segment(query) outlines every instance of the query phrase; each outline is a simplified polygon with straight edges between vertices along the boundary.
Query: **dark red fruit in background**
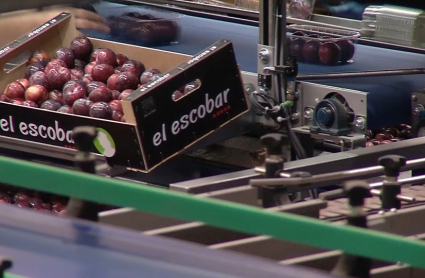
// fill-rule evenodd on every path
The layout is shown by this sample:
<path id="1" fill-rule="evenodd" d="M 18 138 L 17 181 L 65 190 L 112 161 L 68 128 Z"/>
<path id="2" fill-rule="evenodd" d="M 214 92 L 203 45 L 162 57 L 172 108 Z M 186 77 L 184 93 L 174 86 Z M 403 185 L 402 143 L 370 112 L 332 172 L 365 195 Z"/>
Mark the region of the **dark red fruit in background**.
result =
<path id="1" fill-rule="evenodd" d="M 388 128 L 390 129 L 386 129 L 385 132 L 386 133 L 390 134 L 394 137 L 399 137 L 400 133 L 400 131 L 396 128 Z"/>
<path id="2" fill-rule="evenodd" d="M 31 207 L 28 200 L 21 200 L 17 202 L 15 202 L 15 205 L 21 208 L 29 208 Z"/>
<path id="3" fill-rule="evenodd" d="M 50 55 L 47 52 L 43 51 L 37 51 L 39 50 L 32 52 L 27 62 L 28 65 L 31 65 L 35 63 L 39 63 L 45 66 L 47 65 L 47 64 L 51 59 Z"/>
<path id="4" fill-rule="evenodd" d="M 118 66 L 122 66 L 124 63 L 128 61 L 128 59 L 125 55 L 121 54 L 117 54 L 116 56 L 117 60 L 117 64 Z"/>
<path id="5" fill-rule="evenodd" d="M 38 108 L 38 106 L 35 102 L 26 100 L 21 104 L 24 106 L 36 108 Z"/>
<path id="6" fill-rule="evenodd" d="M 79 98 L 81 99 L 77 99 L 72 106 L 72 110 L 74 114 L 84 116 L 89 116 L 90 109 L 93 104 L 94 103 L 89 100 L 84 98 Z"/>
<path id="7" fill-rule="evenodd" d="M 121 67 L 119 67 L 121 66 L 117 67 L 114 69 L 114 73 L 121 73 Z"/>
<path id="8" fill-rule="evenodd" d="M 90 109 L 89 115 L 94 118 L 107 119 L 111 119 L 112 117 L 112 110 L 108 105 L 106 102 L 97 102 L 92 105 Z"/>
<path id="9" fill-rule="evenodd" d="M 58 112 L 69 114 L 73 114 L 73 110 L 72 107 L 71 107 L 68 105 L 64 105 L 60 107 L 57 111 Z"/>
<path id="10" fill-rule="evenodd" d="M 65 211 L 66 207 L 64 204 L 57 202 L 57 203 L 55 202 L 52 209 L 52 212 L 60 215 Z"/>
<path id="11" fill-rule="evenodd" d="M 63 103 L 72 106 L 74 102 L 78 99 L 83 98 L 85 98 L 87 94 L 86 90 L 83 85 L 79 83 L 74 81 L 69 81 L 63 88 Z"/>
<path id="12" fill-rule="evenodd" d="M 303 58 L 306 62 L 314 64 L 319 62 L 319 53 L 320 43 L 317 41 L 308 41 L 304 44 L 303 51 Z"/>
<path id="13" fill-rule="evenodd" d="M 77 69 L 72 69 L 70 70 L 71 74 L 71 79 L 75 80 L 79 80 L 83 79 L 83 78 L 85 74 L 83 70 Z"/>
<path id="14" fill-rule="evenodd" d="M 30 86 L 29 81 L 28 79 L 24 78 L 19 78 L 21 79 L 17 79 L 16 81 L 22 84 L 26 90 L 29 86 Z"/>
<path id="15" fill-rule="evenodd" d="M 104 86 L 102 87 L 100 87 L 92 91 L 89 95 L 89 100 L 95 103 L 96 102 L 108 102 L 112 101 L 113 95 L 112 97 L 112 93 L 110 89 Z"/>
<path id="16" fill-rule="evenodd" d="M 115 90 L 121 91 L 121 92 L 127 89 L 133 89 L 133 90 L 137 89 L 137 88 L 139 81 L 137 77 L 137 76 L 130 72 L 121 72 L 115 79 L 115 84 L 114 81 L 113 83 L 115 74 L 111 76 L 108 80 L 107 84 L 110 89 Z"/>
<path id="17" fill-rule="evenodd" d="M 379 141 L 375 139 L 374 139 L 369 142 L 373 143 L 375 145 L 380 145 L 380 141 Z"/>
<path id="18" fill-rule="evenodd" d="M 159 70 L 155 69 L 148 69 L 141 75 L 140 79 L 140 83 L 143 85 L 147 84 L 150 80 L 151 82 L 152 77 L 161 73 Z"/>
<path id="19" fill-rule="evenodd" d="M 141 75 L 145 70 L 145 65 L 140 62 L 133 60 L 128 60 L 128 61 L 124 63 L 121 67 L 121 72 L 130 72 L 137 76 L 135 77 L 140 77 Z"/>
<path id="20" fill-rule="evenodd" d="M 0 102 L 4 102 L 8 103 L 11 102 L 11 99 L 7 97 L 4 95 L 0 95 Z"/>
<path id="21" fill-rule="evenodd" d="M 129 96 L 134 90 L 128 89 L 129 90 L 125 90 L 119 95 L 118 100 L 122 100 Z"/>
<path id="22" fill-rule="evenodd" d="M 31 86 L 36 85 L 40 85 L 49 90 L 50 85 L 46 75 L 44 72 L 38 71 L 39 72 L 35 72 L 30 78 L 29 81 L 29 85 Z"/>
<path id="23" fill-rule="evenodd" d="M 58 102 L 54 100 L 48 99 L 41 104 L 40 108 L 43 109 L 52 111 L 56 111 L 62 106 L 61 103 Z"/>
<path id="24" fill-rule="evenodd" d="M 159 74 L 155 74 L 150 78 L 149 82 L 155 81 L 156 80 L 160 78 L 162 76 Z"/>
<path id="25" fill-rule="evenodd" d="M 48 92 L 45 87 L 44 87 L 40 85 L 32 85 L 34 86 L 30 86 L 25 92 L 25 100 L 34 102 L 38 105 L 39 105 L 45 101 L 48 97 Z"/>
<path id="26" fill-rule="evenodd" d="M 123 113 L 122 113 L 118 111 L 113 111 L 112 114 L 112 120 L 116 121 L 121 122 L 123 117 Z"/>
<path id="27" fill-rule="evenodd" d="M 93 50 L 93 46 L 91 42 L 87 37 L 82 36 L 75 38 L 71 43 L 70 48 L 74 53 L 76 58 L 83 61 L 87 60 L 90 56 Z"/>
<path id="28" fill-rule="evenodd" d="M 96 62 L 90 62 L 90 63 L 86 65 L 85 70 L 84 70 L 86 74 L 92 74 L 92 70 L 93 68 L 96 64 Z"/>
<path id="29" fill-rule="evenodd" d="M 341 58 L 341 62 L 344 63 L 352 59 L 355 53 L 355 46 L 351 40 L 340 40 L 335 43 L 340 47 L 342 55 Z"/>
<path id="30" fill-rule="evenodd" d="M 305 40 L 301 38 L 293 38 L 291 42 L 290 43 L 289 51 L 291 56 L 295 57 L 297 60 L 298 61 L 303 61 L 303 49 L 305 42 Z"/>
<path id="31" fill-rule="evenodd" d="M 53 60 L 47 64 L 46 68 L 45 69 L 45 73 L 46 73 L 52 69 L 58 69 L 64 67 L 66 68 L 67 67 L 65 62 L 61 60 L 55 59 Z"/>
<path id="32" fill-rule="evenodd" d="M 45 66 L 44 66 L 40 63 L 35 63 L 31 65 L 30 65 L 26 68 L 25 77 L 27 79 L 29 79 L 31 75 L 38 71 L 45 71 Z"/>
<path id="33" fill-rule="evenodd" d="M 92 79 L 95 81 L 106 83 L 109 77 L 113 74 L 114 74 L 114 69 L 111 65 L 103 64 L 97 64 L 99 65 L 95 65 L 92 69 L 91 76 L 92 74 Z"/>
<path id="34" fill-rule="evenodd" d="M 111 67 L 116 67 L 117 65 L 117 59 L 116 55 L 112 50 L 106 48 L 99 50 L 97 53 L 96 60 L 96 64 L 107 64 L 113 66 Z"/>
<path id="35" fill-rule="evenodd" d="M 380 133 L 376 135 L 375 138 L 375 139 L 379 141 L 383 141 L 393 139 L 393 136 L 391 134 L 385 133 Z"/>
<path id="36" fill-rule="evenodd" d="M 96 81 L 91 81 L 93 82 L 89 82 L 86 87 L 87 91 L 88 96 L 93 90 L 94 90 L 101 87 L 106 87 L 106 84 L 102 82 Z"/>
<path id="37" fill-rule="evenodd" d="M 119 91 L 115 90 L 111 90 L 113 96 L 113 100 L 118 100 L 120 93 Z"/>
<path id="38" fill-rule="evenodd" d="M 86 63 L 85 62 L 81 60 L 75 59 L 74 63 L 74 67 L 75 69 L 79 69 L 84 71 L 84 69 L 86 65 Z"/>
<path id="39" fill-rule="evenodd" d="M 85 74 L 82 80 L 87 83 L 89 83 L 94 80 L 92 79 L 91 74 Z"/>
<path id="40" fill-rule="evenodd" d="M 28 194 L 24 191 L 19 191 L 14 197 L 14 201 L 17 202 L 23 200 L 28 200 L 29 198 Z"/>
<path id="41" fill-rule="evenodd" d="M 172 94 L 172 98 L 175 102 L 176 101 L 185 95 L 183 93 L 179 91 L 176 91 Z"/>
<path id="42" fill-rule="evenodd" d="M 90 62 L 95 62 L 98 54 L 99 52 L 100 51 L 104 49 L 105 48 L 96 48 L 91 55 Z"/>
<path id="43" fill-rule="evenodd" d="M 33 209 L 37 210 L 41 210 L 43 209 L 42 205 L 43 207 L 43 202 L 40 198 L 36 197 L 33 197 L 29 198 L 29 203 Z"/>
<path id="44" fill-rule="evenodd" d="M 341 50 L 339 46 L 336 43 L 332 42 L 322 43 L 319 49 L 319 58 L 321 62 L 322 63 L 326 65 L 336 65 L 341 59 Z"/>
<path id="45" fill-rule="evenodd" d="M 2 193 L 0 195 L 0 203 L 6 204 L 10 204 L 12 203 L 12 199 L 8 194 Z"/>
<path id="46" fill-rule="evenodd" d="M 22 105 L 25 100 L 21 98 L 16 98 L 18 99 L 12 99 L 10 102 L 10 103 L 18 105 Z"/>
<path id="47" fill-rule="evenodd" d="M 368 147 L 372 147 L 375 145 L 371 142 L 366 142 L 365 146 Z"/>
<path id="48" fill-rule="evenodd" d="M 123 113 L 123 109 L 122 106 L 121 101 L 117 100 L 113 100 L 109 102 L 109 104 L 110 108 L 114 111 L 119 111 L 117 112 Z"/>
<path id="49" fill-rule="evenodd" d="M 64 67 L 62 67 L 58 69 L 53 68 L 48 71 L 47 74 L 47 78 L 50 84 L 52 90 L 60 90 L 63 88 L 64 84 L 68 82 L 71 78 L 71 74 L 70 70 Z"/>
<path id="50" fill-rule="evenodd" d="M 56 52 L 54 57 L 57 59 L 64 61 L 67 67 L 67 68 L 71 69 L 74 68 L 75 64 L 75 57 L 74 53 L 71 49 L 67 48 L 59 48 Z"/>
<path id="51" fill-rule="evenodd" d="M 121 91 L 119 90 L 118 89 L 118 88 L 116 84 L 117 78 L 120 74 L 121 73 L 116 73 L 112 74 L 108 79 L 107 82 L 108 89 L 109 88 L 112 90 L 116 90 Z"/>
<path id="52" fill-rule="evenodd" d="M 16 81 L 9 83 L 6 87 L 4 94 L 7 98 L 11 99 L 22 98 L 22 100 L 25 96 L 25 89 L 23 85 L 19 82 Z"/>

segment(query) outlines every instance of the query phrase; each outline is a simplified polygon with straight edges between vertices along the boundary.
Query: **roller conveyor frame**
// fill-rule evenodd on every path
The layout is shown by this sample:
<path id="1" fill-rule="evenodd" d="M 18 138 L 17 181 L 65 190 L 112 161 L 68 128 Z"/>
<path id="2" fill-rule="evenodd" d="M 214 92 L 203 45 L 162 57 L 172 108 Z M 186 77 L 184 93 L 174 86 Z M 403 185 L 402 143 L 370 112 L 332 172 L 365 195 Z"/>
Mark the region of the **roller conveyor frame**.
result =
<path id="1" fill-rule="evenodd" d="M 253 234 L 264 234 L 281 239 L 332 249 L 341 249 L 347 252 L 384 260 L 405 262 L 413 266 L 425 267 L 425 263 L 420 259 L 420 254 L 425 254 L 425 243 L 409 240 L 393 235 L 372 232 L 346 226 L 328 224 L 322 221 L 309 219 L 301 216 L 295 217 L 285 213 L 272 213 L 246 206 L 226 202 L 203 199 L 153 188 L 136 186 L 132 183 L 122 182 L 97 176 L 30 163 L 2 157 L 0 161 L 0 170 L 8 175 L 0 175 L 0 182 L 30 189 L 40 190 L 56 194 L 66 195 L 101 203 L 107 203 L 118 206 L 126 206 L 170 217 L 175 217 L 187 220 L 201 221 L 216 226 Z M 352 243 L 360 241 L 372 249 L 367 250 Z M 307 237 L 308 231 L 315 231 L 315 238 Z M 398 249 L 398 253 L 390 252 L 396 245 Z M 419 255 L 418 257 L 404 257 L 413 253 Z M 49 177 L 49 184 L 44 181 L 45 177 Z M 347 236 L 351 237 L 352 241 L 344 240 Z M 98 194 L 99 191 L 108 192 L 108 194 Z M 19 175 L 23 170 L 28 175 Z M 252 225 L 252 223 L 261 223 L 261 225 Z M 307 231 L 306 235 L 299 231 Z"/>

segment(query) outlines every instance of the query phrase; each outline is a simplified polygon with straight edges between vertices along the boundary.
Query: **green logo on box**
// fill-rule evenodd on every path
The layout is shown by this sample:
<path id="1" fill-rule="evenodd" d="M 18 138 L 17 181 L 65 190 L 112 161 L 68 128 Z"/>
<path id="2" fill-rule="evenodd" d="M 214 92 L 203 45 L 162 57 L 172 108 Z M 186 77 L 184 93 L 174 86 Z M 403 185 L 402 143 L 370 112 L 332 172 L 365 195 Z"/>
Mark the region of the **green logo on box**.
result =
<path id="1" fill-rule="evenodd" d="M 105 156 L 106 157 L 113 157 L 116 151 L 115 143 L 111 135 L 105 130 L 101 128 L 97 128 L 98 134 L 96 139 L 94 140 L 94 144 L 99 153 Z"/>

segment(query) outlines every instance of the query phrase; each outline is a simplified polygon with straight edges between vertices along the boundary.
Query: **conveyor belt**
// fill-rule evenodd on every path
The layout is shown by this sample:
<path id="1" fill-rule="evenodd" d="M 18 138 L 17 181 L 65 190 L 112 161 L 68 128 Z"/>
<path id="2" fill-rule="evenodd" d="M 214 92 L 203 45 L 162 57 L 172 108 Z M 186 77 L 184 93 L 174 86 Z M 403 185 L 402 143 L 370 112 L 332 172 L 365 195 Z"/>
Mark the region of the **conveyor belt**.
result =
<path id="1" fill-rule="evenodd" d="M 197 53 L 217 41 L 224 38 L 230 39 L 234 44 L 237 59 L 243 71 L 257 72 L 257 46 L 259 39 L 259 31 L 258 27 L 189 16 L 182 17 L 183 33 L 179 44 L 156 47 L 160 49 L 192 55 Z M 411 76 L 345 79 L 328 81 L 314 81 L 318 83 L 374 93 L 368 101 L 373 104 L 369 107 L 371 113 L 378 115 L 390 114 L 396 110 L 400 122 L 410 122 L 410 93 L 425 87 L 424 76 Z M 331 67 L 314 65 L 300 64 L 300 74 L 311 74 L 374 70 L 413 68 L 425 66 L 425 55 L 398 51 L 362 45 L 358 45 L 354 64 Z M 107 16 L 114 12 L 113 7 L 122 5 L 110 3 L 102 3 L 96 6 L 101 15 Z M 380 124 L 385 127 L 395 124 L 390 117 L 382 117 Z M 87 33 L 92 36 L 112 40 L 107 35 L 91 32 Z M 113 40 L 125 43 L 131 42 L 114 38 Z"/>
<path id="2" fill-rule="evenodd" d="M 200 278 L 204 277 L 213 278 L 239 277 L 250 278 L 264 277 L 299 278 L 326 278 L 330 276 L 292 267 L 283 267 L 271 262 L 256 259 L 231 253 L 208 250 L 202 247 L 172 240 L 146 236 L 137 233 L 99 225 L 52 216 L 6 205 L 0 205 L 0 254 L 13 260 L 14 266 L 10 273 L 33 278 L 51 278 L 55 277 L 72 278 L 78 277 L 97 278 L 117 277 L 134 278 L 152 277 L 159 278 Z"/>

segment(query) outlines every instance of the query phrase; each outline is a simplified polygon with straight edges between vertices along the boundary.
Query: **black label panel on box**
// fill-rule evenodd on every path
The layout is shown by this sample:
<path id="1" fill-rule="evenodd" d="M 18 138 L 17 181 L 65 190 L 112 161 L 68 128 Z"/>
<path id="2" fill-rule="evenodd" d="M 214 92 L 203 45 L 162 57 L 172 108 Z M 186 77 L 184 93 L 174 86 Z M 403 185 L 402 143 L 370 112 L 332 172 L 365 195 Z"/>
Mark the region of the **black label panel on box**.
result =
<path id="1" fill-rule="evenodd" d="M 68 148 L 75 149 L 74 143 L 72 139 L 72 131 L 75 127 L 82 126 L 92 126 L 97 128 L 98 132 L 98 138 L 94 141 L 93 148 L 93 152 L 101 154 L 105 156 L 111 166 L 120 165 L 140 169 L 144 169 L 143 161 L 137 137 L 136 128 L 131 125 L 121 123 L 94 119 L 67 114 L 65 114 L 0 102 L 0 136 L 20 139 L 28 141 Z"/>
<path id="2" fill-rule="evenodd" d="M 142 147 L 145 156 L 148 170 L 168 158 L 180 152 L 209 133 L 217 129 L 221 126 L 248 111 L 248 106 L 243 85 L 231 42 L 224 40 L 215 44 L 183 64 L 162 76 L 165 80 L 149 84 L 132 95 L 132 105 L 141 139 Z M 176 101 L 172 99 L 173 92 L 196 80 L 200 83 L 200 87 Z"/>

